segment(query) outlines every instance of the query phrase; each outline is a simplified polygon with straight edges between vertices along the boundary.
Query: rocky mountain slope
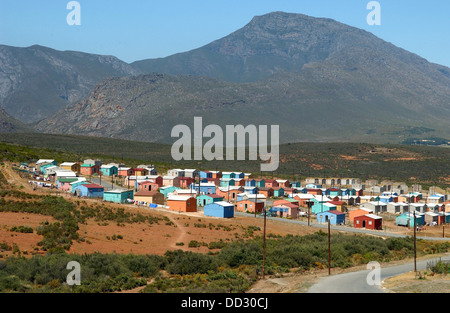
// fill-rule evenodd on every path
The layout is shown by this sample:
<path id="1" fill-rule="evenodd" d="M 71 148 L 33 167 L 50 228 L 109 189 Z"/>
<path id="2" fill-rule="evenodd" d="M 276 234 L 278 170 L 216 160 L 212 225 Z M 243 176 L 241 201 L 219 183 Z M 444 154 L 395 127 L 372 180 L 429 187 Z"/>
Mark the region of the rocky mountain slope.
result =
<path id="1" fill-rule="evenodd" d="M 280 125 L 281 142 L 310 141 L 337 141 L 400 142 L 413 131 L 444 137 L 450 137 L 448 120 L 450 116 L 450 68 L 435 64 L 384 41 L 365 31 L 330 20 L 280 12 L 276 12 L 255 18 L 248 25 L 226 37 L 198 49 L 161 59 L 143 61 L 132 64 L 137 71 L 168 73 L 109 79 L 98 84 L 88 98 L 70 106 L 38 124 L 36 129 L 43 132 L 82 134 L 148 141 L 174 142 L 170 137 L 171 128 L 178 124 L 192 125 L 194 115 L 203 117 L 204 124 L 233 125 Z"/>
<path id="2" fill-rule="evenodd" d="M 68 105 L 84 99 L 99 81 L 112 77 L 138 74 L 140 72 L 126 63 L 112 56 L 104 56 L 71 51 L 60 51 L 36 45 L 26 48 L 13 47 L 0 45 L 0 106 L 9 114 L 25 123 L 36 122 L 53 114 L 60 109 Z"/>

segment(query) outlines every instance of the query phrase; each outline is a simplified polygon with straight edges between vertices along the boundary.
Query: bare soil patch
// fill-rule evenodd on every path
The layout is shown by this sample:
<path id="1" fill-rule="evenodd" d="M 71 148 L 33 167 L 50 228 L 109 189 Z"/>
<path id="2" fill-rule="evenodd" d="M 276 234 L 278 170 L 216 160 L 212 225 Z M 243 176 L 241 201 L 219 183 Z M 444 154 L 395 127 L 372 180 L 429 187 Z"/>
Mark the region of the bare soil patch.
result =
<path id="1" fill-rule="evenodd" d="M 401 275 L 389 278 L 383 281 L 382 286 L 386 292 L 395 293 L 450 293 L 450 275 L 434 275 L 426 274 L 426 271 L 423 271 L 416 275 L 417 274 L 413 271 Z"/>

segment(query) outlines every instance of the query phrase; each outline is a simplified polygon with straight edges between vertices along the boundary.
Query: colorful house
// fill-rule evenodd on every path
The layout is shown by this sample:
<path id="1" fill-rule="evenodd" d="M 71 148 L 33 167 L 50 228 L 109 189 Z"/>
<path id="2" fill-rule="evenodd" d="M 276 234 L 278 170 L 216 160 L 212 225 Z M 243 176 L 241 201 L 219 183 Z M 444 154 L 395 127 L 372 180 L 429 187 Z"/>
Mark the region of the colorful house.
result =
<path id="1" fill-rule="evenodd" d="M 131 175 L 128 176 L 145 176 L 149 174 L 148 170 L 144 168 L 132 168 L 130 169 L 131 171 Z"/>
<path id="2" fill-rule="evenodd" d="M 204 210 L 204 215 L 207 216 L 225 218 L 233 218 L 234 216 L 234 205 L 228 202 L 223 201 L 220 201 L 216 202 L 205 205 Z"/>
<path id="3" fill-rule="evenodd" d="M 320 223 L 328 223 L 329 220 L 330 224 L 337 225 L 345 225 L 345 213 L 335 210 L 328 210 L 330 211 L 325 211 L 317 214 L 317 222 Z"/>
<path id="4" fill-rule="evenodd" d="M 354 219 L 359 216 L 361 216 L 373 213 L 373 210 L 364 208 L 358 208 L 360 209 L 356 209 L 349 211 L 349 220 L 353 223 L 354 223 Z"/>
<path id="5" fill-rule="evenodd" d="M 108 176 L 118 175 L 118 167 L 114 165 L 109 164 L 107 165 L 103 165 L 100 167 L 100 171 L 102 175 L 107 176 Z"/>
<path id="6" fill-rule="evenodd" d="M 209 171 L 200 171 L 199 173 L 199 177 L 202 178 L 213 178 L 213 173 Z"/>
<path id="7" fill-rule="evenodd" d="M 57 187 L 59 190 L 66 191 L 71 191 L 71 187 L 70 183 L 77 181 L 78 181 L 78 178 L 74 177 L 62 177 L 57 180 Z"/>
<path id="8" fill-rule="evenodd" d="M 77 196 L 89 198 L 103 198 L 104 191 L 104 187 L 100 185 L 96 184 L 82 184 L 77 186 L 74 190 L 74 194 Z"/>
<path id="9" fill-rule="evenodd" d="M 299 215 L 300 210 L 299 206 L 293 203 L 286 202 L 284 203 L 280 203 L 276 205 L 274 205 L 270 210 L 269 208 L 269 212 L 275 213 L 278 217 L 285 218 L 297 219 Z"/>
<path id="10" fill-rule="evenodd" d="M 251 213 L 255 212 L 255 208 L 257 213 L 261 213 L 263 210 L 265 205 L 265 201 L 259 200 L 255 200 L 250 198 L 248 199 L 237 202 L 237 207 L 236 209 L 241 212 L 247 212 Z"/>
<path id="11" fill-rule="evenodd" d="M 183 212 L 197 212 L 197 203 L 195 198 L 194 197 L 186 196 L 180 196 L 176 195 L 178 196 L 171 196 L 167 198 L 167 203 L 168 209 L 172 211 Z"/>
<path id="12" fill-rule="evenodd" d="M 61 167 L 63 169 L 71 171 L 78 173 L 80 173 L 80 165 L 79 163 L 71 162 L 65 162 L 63 163 L 62 163 L 58 166 Z"/>
<path id="13" fill-rule="evenodd" d="M 206 183 L 204 184 L 192 184 L 188 187 L 190 188 L 201 194 L 215 194 L 216 192 L 216 184 Z"/>
<path id="14" fill-rule="evenodd" d="M 132 169 L 129 167 L 121 167 L 119 168 L 118 169 L 118 175 L 124 177 L 128 176 L 132 176 L 133 174 Z"/>
<path id="15" fill-rule="evenodd" d="M 156 182 L 145 180 L 147 181 L 139 182 L 138 185 L 138 191 L 154 191 L 158 190 L 160 186 Z"/>
<path id="16" fill-rule="evenodd" d="M 256 180 L 256 186 L 260 188 L 265 188 L 265 180 L 263 179 L 258 179 L 260 180 Z"/>
<path id="17" fill-rule="evenodd" d="M 365 215 L 359 216 L 354 219 L 354 227 L 357 228 L 363 228 L 375 230 L 382 230 L 382 217 L 372 214 L 369 214 Z"/>
<path id="18" fill-rule="evenodd" d="M 133 199 L 133 190 L 121 190 L 118 189 L 114 190 L 104 191 L 103 198 L 104 201 L 107 201 L 117 203 L 126 203 L 128 199 Z"/>
<path id="19" fill-rule="evenodd" d="M 209 204 L 211 204 L 215 202 L 223 201 L 223 196 L 222 196 L 215 194 L 204 194 L 202 195 L 198 195 L 200 196 L 196 197 L 198 207 L 203 207 Z"/>
<path id="20" fill-rule="evenodd" d="M 334 200 L 327 203 L 329 203 L 335 205 L 336 205 L 336 209 L 341 212 L 347 212 L 347 207 L 346 202 L 342 201 L 338 201 Z"/>
<path id="21" fill-rule="evenodd" d="M 278 186 L 279 187 L 283 187 L 284 189 L 292 187 L 291 186 L 291 185 L 289 181 L 287 180 L 282 180 L 278 179 L 277 181 L 276 179 Z"/>
<path id="22" fill-rule="evenodd" d="M 165 197 L 169 197 L 168 196 L 169 193 L 173 193 L 176 190 L 180 189 L 179 187 L 171 186 L 162 186 L 164 187 L 160 187 L 160 191 Z"/>
<path id="23" fill-rule="evenodd" d="M 189 188 L 191 184 L 195 183 L 194 182 L 194 178 L 188 177 L 175 177 L 173 180 L 173 186 L 174 186 L 182 188 Z"/>
<path id="24" fill-rule="evenodd" d="M 222 187 L 233 186 L 237 185 L 235 183 L 235 179 L 233 178 L 221 178 L 220 181 L 220 186 Z"/>
<path id="25" fill-rule="evenodd" d="M 281 187 L 275 187 L 274 189 L 273 187 L 274 193 L 274 197 L 284 197 L 285 195 L 285 189 Z"/>
<path id="26" fill-rule="evenodd" d="M 134 200 L 139 201 L 137 202 L 151 203 L 155 204 L 164 205 L 164 202 L 165 198 L 163 194 L 155 190 L 152 191 L 148 190 L 143 190 L 134 194 Z"/>
<path id="27" fill-rule="evenodd" d="M 415 216 L 415 220 L 416 222 L 414 224 L 414 214 L 410 212 L 402 214 L 395 219 L 395 224 L 399 226 L 405 226 L 414 227 L 414 225 L 419 226 L 425 225 L 425 218 L 424 214 L 423 214 L 416 212 Z"/>
<path id="28" fill-rule="evenodd" d="M 336 205 L 333 205 L 327 202 L 332 201 L 331 199 L 325 196 L 314 196 L 316 197 L 310 199 L 311 203 L 312 201 L 311 212 L 314 214 L 316 214 L 324 212 L 331 210 L 335 210 L 337 209 Z"/>
<path id="29" fill-rule="evenodd" d="M 71 183 L 70 184 L 71 188 L 70 190 L 73 194 L 74 192 L 76 187 L 78 187 L 80 185 L 87 184 L 91 184 L 85 180 L 87 179 L 85 178 L 79 177 L 77 178 L 78 180 Z"/>
<path id="30" fill-rule="evenodd" d="M 91 176 L 95 174 L 98 174 L 100 170 L 100 166 L 96 164 L 82 164 L 80 167 L 80 174 L 82 175 Z"/>
<path id="31" fill-rule="evenodd" d="M 259 187 L 259 191 L 257 191 L 261 194 L 262 194 L 267 198 L 275 197 L 274 196 L 274 190 L 273 188 Z"/>
<path id="32" fill-rule="evenodd" d="M 279 185 L 277 181 L 272 179 L 268 179 L 266 180 L 265 181 L 265 187 L 270 188 L 274 188 L 279 187 Z"/>
<path id="33" fill-rule="evenodd" d="M 327 189 L 325 194 L 331 197 L 340 196 L 342 195 L 342 190 L 338 188 L 331 188 Z"/>

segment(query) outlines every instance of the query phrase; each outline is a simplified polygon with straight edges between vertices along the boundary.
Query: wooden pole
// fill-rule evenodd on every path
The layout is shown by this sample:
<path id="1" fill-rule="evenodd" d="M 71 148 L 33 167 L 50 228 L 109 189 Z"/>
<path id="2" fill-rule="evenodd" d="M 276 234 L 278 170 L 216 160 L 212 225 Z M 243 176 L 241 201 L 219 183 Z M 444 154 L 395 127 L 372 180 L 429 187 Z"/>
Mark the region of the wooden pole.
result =
<path id="1" fill-rule="evenodd" d="M 416 212 L 414 209 L 414 270 L 416 274 L 417 272 L 417 264 L 416 260 L 417 256 L 416 251 L 416 227 L 417 229 L 416 222 Z"/>
<path id="2" fill-rule="evenodd" d="M 330 227 L 330 217 L 328 220 L 328 272 L 330 276 L 331 274 L 331 247 L 330 240 L 331 242 Z"/>
<path id="3" fill-rule="evenodd" d="M 263 263 L 262 265 L 263 279 L 265 278 L 265 263 L 266 245 L 266 216 L 267 212 L 265 207 L 264 209 L 264 222 L 263 239 Z"/>

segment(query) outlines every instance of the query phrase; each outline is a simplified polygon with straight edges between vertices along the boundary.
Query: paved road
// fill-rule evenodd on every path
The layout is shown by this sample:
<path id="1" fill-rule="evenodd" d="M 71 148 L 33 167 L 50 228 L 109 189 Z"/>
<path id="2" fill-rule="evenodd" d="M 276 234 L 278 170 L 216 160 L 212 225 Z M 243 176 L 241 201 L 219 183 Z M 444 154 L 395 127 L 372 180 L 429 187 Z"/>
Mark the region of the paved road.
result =
<path id="1" fill-rule="evenodd" d="M 92 183 L 102 185 L 105 189 L 106 190 L 113 190 L 111 189 L 118 190 L 124 190 L 126 189 L 115 184 L 113 186 L 111 179 L 111 177 L 102 176 L 101 183 L 100 182 L 100 178 L 96 177 L 93 177 L 90 179 Z"/>
<path id="2" fill-rule="evenodd" d="M 368 270 L 360 271 L 336 275 L 323 278 L 316 284 L 311 287 L 308 291 L 308 293 L 383 293 L 384 291 L 381 287 L 375 284 L 370 284 L 366 281 L 369 275 L 369 281 L 373 281 L 375 277 L 372 267 Z M 381 283 L 384 279 L 409 272 L 414 271 L 414 262 L 402 265 L 381 267 L 379 273 Z M 417 260 L 417 270 L 420 271 L 426 269 L 427 263 L 433 260 L 435 261 L 440 258 L 435 259 Z M 450 255 L 448 254 L 440 259 L 443 261 L 450 261 Z"/>
<path id="3" fill-rule="evenodd" d="M 397 237 L 399 238 L 408 237 L 408 235 L 386 232 L 388 231 L 379 231 L 373 230 L 361 229 L 345 226 L 341 226 L 331 225 L 330 228 L 334 230 L 357 233 L 373 235 L 387 237 Z M 274 217 L 266 217 L 270 220 L 282 221 L 282 222 L 298 224 L 305 226 L 309 225 L 307 222 L 296 220 L 285 219 Z M 417 239 L 429 240 L 438 241 L 450 241 L 450 238 L 419 236 L 421 235 L 417 234 Z M 313 227 L 328 230 L 328 225 L 324 224 L 312 223 L 311 221 L 310 226 Z M 235 215 L 249 216 L 249 213 L 235 212 Z M 263 218 L 263 215 L 257 215 L 258 218 Z"/>

